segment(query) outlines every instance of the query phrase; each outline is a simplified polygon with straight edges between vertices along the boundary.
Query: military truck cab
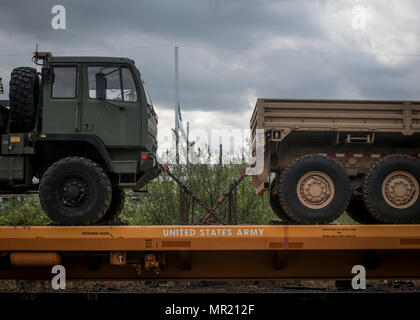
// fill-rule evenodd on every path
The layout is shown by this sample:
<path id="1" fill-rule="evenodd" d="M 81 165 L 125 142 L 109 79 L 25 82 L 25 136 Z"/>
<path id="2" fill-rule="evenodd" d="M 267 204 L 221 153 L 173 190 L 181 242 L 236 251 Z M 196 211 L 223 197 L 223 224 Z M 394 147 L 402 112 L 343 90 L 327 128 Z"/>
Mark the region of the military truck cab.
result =
<path id="1" fill-rule="evenodd" d="M 159 167 L 156 160 L 158 119 L 149 96 L 134 61 L 126 58 L 96 57 L 54 57 L 48 53 L 35 53 L 34 62 L 41 66 L 41 71 L 28 67 L 14 69 L 10 79 L 9 101 L 0 101 L 0 124 L 2 139 L 0 162 L 0 185 L 3 192 L 17 192 L 14 190 L 39 190 L 40 200 L 44 210 L 54 221 L 66 224 L 89 224 L 116 218 L 122 209 L 124 201 L 123 188 L 140 189 L 159 174 Z M 39 185 L 34 183 L 34 176 L 40 180 Z"/>

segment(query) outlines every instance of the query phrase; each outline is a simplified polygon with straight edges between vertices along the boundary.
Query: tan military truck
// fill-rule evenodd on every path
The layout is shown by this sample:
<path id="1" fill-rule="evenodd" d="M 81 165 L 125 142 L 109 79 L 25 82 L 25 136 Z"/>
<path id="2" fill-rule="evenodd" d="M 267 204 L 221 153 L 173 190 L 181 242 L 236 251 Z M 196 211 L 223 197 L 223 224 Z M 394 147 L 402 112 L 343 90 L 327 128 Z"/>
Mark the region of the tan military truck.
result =
<path id="1" fill-rule="evenodd" d="M 345 211 L 355 220 L 361 223 L 382 223 L 397 224 L 416 223 L 420 222 L 420 163 L 418 159 L 420 150 L 420 101 L 324 100 L 270 99 L 258 99 L 250 123 L 253 141 L 253 154 L 256 154 L 257 131 L 263 137 L 262 142 L 264 153 L 262 170 L 252 177 L 259 195 L 269 190 L 269 200 L 273 210 L 284 223 L 322 224 L 334 221 Z"/>

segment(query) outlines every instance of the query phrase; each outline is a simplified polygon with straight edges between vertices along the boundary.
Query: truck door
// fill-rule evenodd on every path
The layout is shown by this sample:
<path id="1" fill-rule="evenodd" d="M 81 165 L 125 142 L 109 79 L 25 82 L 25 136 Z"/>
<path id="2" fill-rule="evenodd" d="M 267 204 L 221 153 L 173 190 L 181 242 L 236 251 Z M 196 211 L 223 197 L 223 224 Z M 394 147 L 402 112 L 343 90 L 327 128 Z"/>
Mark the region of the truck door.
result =
<path id="1" fill-rule="evenodd" d="M 85 65 L 85 69 L 84 73 L 87 90 L 83 90 L 82 115 L 82 132 L 97 135 L 104 143 L 107 147 L 134 147 L 139 145 L 140 137 L 140 98 L 138 94 L 138 89 L 132 72 L 128 66 L 122 65 L 115 66 L 109 65 Z M 100 99 L 97 97 L 96 84 L 98 73 L 105 77 L 106 88 L 104 96 Z"/>
<path id="2" fill-rule="evenodd" d="M 80 120 L 81 74 L 80 69 L 78 65 L 64 65 L 52 65 L 52 72 L 51 83 L 44 85 L 43 124 L 42 128 L 44 133 L 76 133 L 80 132 Z"/>

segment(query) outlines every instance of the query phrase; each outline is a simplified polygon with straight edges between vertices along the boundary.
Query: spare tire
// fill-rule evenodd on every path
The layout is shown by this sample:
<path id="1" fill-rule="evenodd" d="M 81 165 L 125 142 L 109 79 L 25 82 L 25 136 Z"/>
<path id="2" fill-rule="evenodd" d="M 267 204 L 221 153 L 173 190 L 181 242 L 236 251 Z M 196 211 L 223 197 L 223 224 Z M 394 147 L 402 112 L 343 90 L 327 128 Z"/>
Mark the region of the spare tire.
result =
<path id="1" fill-rule="evenodd" d="M 39 97 L 39 78 L 36 69 L 31 67 L 20 67 L 14 69 L 11 75 L 9 93 L 11 125 L 11 130 L 15 132 L 24 131 L 30 131 L 34 129 L 36 118 L 36 109 Z"/>

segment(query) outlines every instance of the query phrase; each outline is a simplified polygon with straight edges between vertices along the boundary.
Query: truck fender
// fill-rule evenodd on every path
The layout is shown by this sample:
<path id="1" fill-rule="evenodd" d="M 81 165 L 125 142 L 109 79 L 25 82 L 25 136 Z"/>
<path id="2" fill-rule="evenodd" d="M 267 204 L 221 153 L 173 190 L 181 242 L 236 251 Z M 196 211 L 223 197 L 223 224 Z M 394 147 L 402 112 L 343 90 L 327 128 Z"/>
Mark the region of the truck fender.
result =
<path id="1" fill-rule="evenodd" d="M 50 141 L 64 141 L 79 142 L 83 142 L 87 143 L 91 145 L 96 149 L 103 159 L 106 167 L 106 171 L 112 172 L 114 171 L 111 159 L 107 150 L 103 142 L 100 138 L 95 135 L 85 134 L 40 134 L 36 141 L 39 143 L 44 143 Z"/>

